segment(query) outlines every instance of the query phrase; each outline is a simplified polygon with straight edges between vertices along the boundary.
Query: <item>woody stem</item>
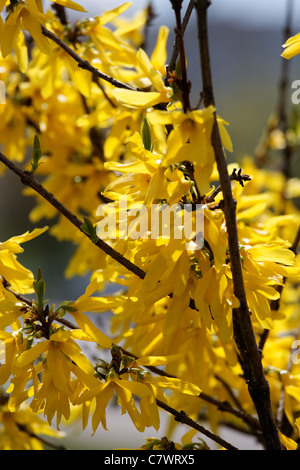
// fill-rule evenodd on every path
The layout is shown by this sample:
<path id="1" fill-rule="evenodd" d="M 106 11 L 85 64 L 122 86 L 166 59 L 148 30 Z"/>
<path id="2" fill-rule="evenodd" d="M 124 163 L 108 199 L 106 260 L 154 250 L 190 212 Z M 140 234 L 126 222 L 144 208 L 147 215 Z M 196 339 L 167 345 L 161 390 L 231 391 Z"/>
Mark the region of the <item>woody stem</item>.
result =
<path id="1" fill-rule="evenodd" d="M 258 348 L 250 317 L 251 313 L 248 306 L 243 278 L 239 247 L 236 214 L 236 202 L 233 197 L 232 193 L 230 177 L 228 173 L 226 160 L 215 114 L 215 118 L 211 140 L 214 150 L 224 202 L 224 212 L 228 235 L 228 241 L 233 281 L 234 294 L 239 299 L 240 307 L 233 310 L 233 324 L 234 336 L 241 358 L 241 362 L 248 387 L 249 393 L 256 408 L 262 429 L 265 445 L 268 450 L 278 450 L 282 449 L 275 420 L 271 406 L 269 385 L 265 377 L 261 359 L 261 354 Z M 210 5 L 209 0 L 197 0 L 196 4 L 199 40 L 201 69 L 202 73 L 204 106 L 215 105 L 210 57 L 208 33 L 207 10 Z"/>

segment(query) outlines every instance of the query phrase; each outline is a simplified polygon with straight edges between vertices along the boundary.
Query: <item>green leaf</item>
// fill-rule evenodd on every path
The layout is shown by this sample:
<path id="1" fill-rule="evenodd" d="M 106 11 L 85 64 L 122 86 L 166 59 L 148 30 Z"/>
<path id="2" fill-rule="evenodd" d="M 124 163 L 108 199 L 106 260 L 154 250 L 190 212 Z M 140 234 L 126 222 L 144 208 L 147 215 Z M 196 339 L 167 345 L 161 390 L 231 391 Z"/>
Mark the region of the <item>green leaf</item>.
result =
<path id="1" fill-rule="evenodd" d="M 37 272 L 37 276 L 35 281 L 33 281 L 33 286 L 35 293 L 36 293 L 38 302 L 37 301 L 38 307 L 41 311 L 42 310 L 44 305 L 45 284 L 45 283 L 43 279 L 41 268 L 39 267 Z"/>
<path id="2" fill-rule="evenodd" d="M 70 312 L 76 312 L 77 310 L 77 308 L 72 305 L 75 302 L 71 301 L 64 301 L 59 305 L 58 310 L 61 309 L 65 312 L 67 311 Z"/>
<path id="3" fill-rule="evenodd" d="M 32 155 L 32 163 L 31 161 L 32 169 L 32 173 L 34 173 L 41 164 L 40 162 L 39 162 L 42 156 L 42 152 L 41 150 L 39 138 L 37 134 L 36 134 L 34 138 L 33 150 Z"/>
<path id="4" fill-rule="evenodd" d="M 152 147 L 151 136 L 151 129 L 148 121 L 145 115 L 143 118 L 141 129 L 141 132 L 143 144 L 145 149 L 149 151 L 151 151 Z"/>
<path id="5" fill-rule="evenodd" d="M 86 217 L 84 217 L 84 224 L 81 225 L 81 230 L 88 235 L 91 240 L 95 243 L 97 243 L 98 239 L 96 231 L 96 229 L 90 219 Z"/>
<path id="6" fill-rule="evenodd" d="M 180 59 L 178 59 L 175 66 L 175 70 L 177 77 L 182 78 L 181 62 Z"/>

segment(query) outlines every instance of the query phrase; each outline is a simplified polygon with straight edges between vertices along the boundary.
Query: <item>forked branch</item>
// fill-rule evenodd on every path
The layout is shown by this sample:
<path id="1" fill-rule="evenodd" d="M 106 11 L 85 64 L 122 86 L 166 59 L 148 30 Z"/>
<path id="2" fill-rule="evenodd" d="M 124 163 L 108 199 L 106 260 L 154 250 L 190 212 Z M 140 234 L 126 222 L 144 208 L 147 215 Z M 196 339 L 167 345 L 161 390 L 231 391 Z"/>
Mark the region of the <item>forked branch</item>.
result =
<path id="1" fill-rule="evenodd" d="M 248 306 L 243 278 L 239 247 L 236 214 L 236 205 L 232 193 L 230 177 L 228 173 L 226 160 L 215 114 L 215 120 L 212 135 L 212 142 L 222 190 L 224 203 L 223 209 L 226 222 L 234 292 L 240 303 L 240 307 L 233 310 L 233 322 L 234 336 L 240 355 L 244 373 L 248 386 L 249 393 L 256 408 L 261 425 L 266 448 L 270 450 L 278 450 L 282 449 L 275 420 L 272 412 L 269 385 L 265 377 L 260 355 L 250 317 L 251 313 Z M 207 107 L 215 104 L 210 58 L 207 16 L 207 10 L 210 4 L 208 0 L 197 0 L 196 4 L 198 28 L 204 104 Z"/>
<path id="2" fill-rule="evenodd" d="M 32 173 L 28 171 L 24 171 L 18 167 L 10 160 L 1 153 L 0 154 L 0 161 L 18 176 L 23 184 L 32 188 L 37 193 L 50 203 L 54 207 L 78 229 L 85 235 L 90 238 L 82 229 L 83 223 L 79 218 L 68 209 L 51 193 L 41 184 L 37 181 Z M 118 262 L 128 270 L 142 279 L 144 278 L 146 274 L 143 270 L 119 253 L 103 240 L 98 237 L 96 238 L 95 245 L 116 261 Z"/>

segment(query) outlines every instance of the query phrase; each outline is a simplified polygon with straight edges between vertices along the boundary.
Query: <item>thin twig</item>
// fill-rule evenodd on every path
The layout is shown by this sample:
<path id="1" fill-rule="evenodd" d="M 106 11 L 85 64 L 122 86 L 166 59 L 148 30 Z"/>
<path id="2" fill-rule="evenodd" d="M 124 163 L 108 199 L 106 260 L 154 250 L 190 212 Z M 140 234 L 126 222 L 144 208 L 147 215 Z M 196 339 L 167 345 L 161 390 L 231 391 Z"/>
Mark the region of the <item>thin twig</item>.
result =
<path id="1" fill-rule="evenodd" d="M 98 77 L 93 76 L 93 81 L 98 87 L 102 92 L 104 96 L 109 103 L 113 108 L 117 108 L 117 106 L 109 96 L 106 91 L 104 87 L 100 82 Z"/>
<path id="2" fill-rule="evenodd" d="M 207 393 L 201 392 L 198 397 L 204 401 L 209 403 L 217 407 L 220 411 L 227 412 L 241 419 L 253 429 L 257 431 L 262 431 L 258 420 L 249 415 L 242 410 L 232 407 L 229 402 L 225 401 L 221 401 L 208 395 Z M 159 376 L 164 376 L 170 378 L 179 378 L 174 375 L 162 370 L 155 366 L 142 366 Z M 127 351 L 122 347 L 118 346 L 124 354 L 133 357 L 136 361 L 139 357 Z"/>
<path id="3" fill-rule="evenodd" d="M 141 91 L 138 89 L 134 89 L 128 85 L 102 72 L 98 69 L 90 64 L 87 60 L 82 59 L 77 53 L 52 32 L 43 26 L 41 26 L 43 34 L 57 44 L 61 48 L 66 52 L 77 62 L 79 67 L 92 73 L 94 77 L 97 77 L 104 80 L 108 82 L 112 85 L 116 87 L 134 91 Z"/>
<path id="4" fill-rule="evenodd" d="M 243 186 L 245 181 L 250 181 L 251 177 L 250 176 L 246 174 L 242 174 L 242 168 L 237 171 L 238 170 L 234 169 L 229 177 L 231 181 L 237 181 Z M 222 186 L 220 184 L 219 186 L 215 188 L 213 192 L 206 198 L 206 202 L 209 203 L 214 201 L 216 197 L 222 190 Z"/>
<path id="5" fill-rule="evenodd" d="M 228 235 L 228 241 L 234 292 L 240 303 L 240 307 L 233 310 L 233 322 L 234 338 L 240 353 L 244 374 L 247 381 L 249 393 L 256 408 L 261 425 L 266 448 L 270 450 L 278 450 L 282 449 L 274 416 L 272 411 L 269 384 L 265 377 L 260 354 L 253 329 L 244 285 L 239 246 L 236 215 L 236 203 L 233 198 L 230 178 L 228 172 L 226 159 L 223 148 L 218 127 L 216 114 L 212 134 L 212 140 L 224 201 L 224 212 Z M 198 28 L 204 104 L 206 108 L 211 105 L 215 106 L 208 37 L 207 12 L 210 2 L 206 0 L 197 0 L 196 6 L 197 12 Z"/>
<path id="6" fill-rule="evenodd" d="M 179 53 L 180 62 L 181 76 L 180 84 L 182 95 L 182 101 L 183 109 L 185 113 L 190 110 L 189 85 L 187 78 L 186 59 L 184 44 L 183 36 L 184 32 L 182 27 L 181 16 L 182 0 L 171 0 L 172 6 L 175 12 L 176 24 L 175 32 L 176 36 L 176 41 Z"/>
<path id="7" fill-rule="evenodd" d="M 221 383 L 229 395 L 231 399 L 235 404 L 238 409 L 243 410 L 243 409 L 238 399 L 233 392 L 233 391 L 229 385 L 227 383 L 220 375 L 216 374 L 215 373 L 215 378 Z"/>
<path id="8" fill-rule="evenodd" d="M 176 39 L 175 40 L 173 48 L 173 49 L 169 63 L 167 67 L 167 70 L 166 81 L 168 77 L 168 73 L 174 70 L 175 70 L 176 63 L 178 56 L 179 53 L 178 46 Z M 190 1 L 185 14 L 182 21 L 181 32 L 183 37 L 184 34 L 189 21 L 196 2 L 195 0 L 190 0 Z"/>
<path id="9" fill-rule="evenodd" d="M 17 423 L 17 425 L 20 431 L 23 432 L 24 432 L 30 436 L 30 437 L 35 439 L 39 441 L 43 444 L 48 447 L 50 447 L 56 450 L 68 450 L 65 446 L 56 444 L 51 442 L 43 437 L 36 434 L 30 430 L 24 425 Z"/>
<path id="10" fill-rule="evenodd" d="M 0 161 L 18 176 L 23 184 L 30 187 L 39 194 L 61 213 L 66 218 L 85 235 L 92 241 L 88 234 L 85 233 L 82 229 L 83 222 L 74 214 L 70 211 L 59 201 L 55 197 L 55 196 L 36 180 L 31 172 L 22 170 L 0 152 Z M 95 245 L 116 261 L 118 262 L 129 271 L 137 275 L 139 278 L 144 279 L 146 273 L 140 268 L 114 249 L 104 241 L 98 237 Z"/>
<path id="11" fill-rule="evenodd" d="M 55 14 L 62 25 L 67 25 L 68 23 L 65 7 L 62 6 L 58 4 L 52 4 L 51 6 L 55 13 Z"/>
<path id="12" fill-rule="evenodd" d="M 175 416 L 175 420 L 181 423 L 189 426 L 203 434 L 224 448 L 228 450 L 235 451 L 239 449 L 234 446 L 205 428 L 201 425 L 189 417 L 184 411 L 180 411 L 180 412 L 158 399 L 155 400 L 158 406 L 174 416 Z"/>

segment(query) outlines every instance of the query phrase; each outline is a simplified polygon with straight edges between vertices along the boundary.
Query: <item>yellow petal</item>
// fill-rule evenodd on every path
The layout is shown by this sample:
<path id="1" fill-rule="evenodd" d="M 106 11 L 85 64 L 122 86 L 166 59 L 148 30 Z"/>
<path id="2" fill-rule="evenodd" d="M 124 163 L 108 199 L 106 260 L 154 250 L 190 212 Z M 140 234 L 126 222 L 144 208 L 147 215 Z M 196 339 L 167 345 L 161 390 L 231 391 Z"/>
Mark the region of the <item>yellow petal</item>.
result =
<path id="1" fill-rule="evenodd" d="M 22 20 L 24 28 L 28 30 L 32 36 L 36 44 L 41 51 L 47 55 L 51 55 L 52 49 L 49 40 L 44 36 L 42 32 L 40 23 L 25 9 L 23 9 L 22 14 Z"/>
<path id="2" fill-rule="evenodd" d="M 18 35 L 14 38 L 13 48 L 17 58 L 19 68 L 22 73 L 26 73 L 28 66 L 28 50 L 25 42 L 25 38 L 24 34 L 21 30 Z"/>
<path id="3" fill-rule="evenodd" d="M 156 69 L 159 70 L 167 61 L 167 53 L 166 49 L 167 41 L 169 33 L 169 29 L 165 26 L 161 26 L 158 33 L 158 36 L 156 45 L 152 53 L 151 58 L 151 62 Z"/>
<path id="4" fill-rule="evenodd" d="M 79 346 L 70 342 L 66 342 L 61 345 L 61 350 L 69 357 L 73 360 L 78 367 L 82 369 L 85 373 L 93 375 L 92 374 L 94 373 L 94 369 L 92 364 L 80 350 Z"/>
<path id="5" fill-rule="evenodd" d="M 197 396 L 201 393 L 201 389 L 196 385 L 189 382 L 186 382 L 176 378 L 162 377 L 147 377 L 147 382 L 160 387 L 170 389 L 185 394 L 190 395 Z"/>
<path id="6" fill-rule="evenodd" d="M 167 313 L 164 324 L 163 329 L 164 334 L 171 334 L 179 326 L 180 320 L 184 314 L 185 310 L 188 308 L 190 300 L 189 297 L 189 288 L 187 287 L 183 293 L 178 297 L 174 295 L 168 308 Z"/>
<path id="7" fill-rule="evenodd" d="M 233 151 L 233 147 L 231 139 L 229 134 L 225 127 L 225 125 L 228 125 L 228 123 L 218 116 L 217 115 L 217 120 L 220 134 L 221 140 L 223 145 L 227 150 L 231 152 Z"/>
<path id="8" fill-rule="evenodd" d="M 164 98 L 160 93 L 156 92 L 142 92 L 116 88 L 110 92 L 117 100 L 120 104 L 126 107 L 133 108 L 145 108 L 153 106 L 161 102 L 168 102 L 170 98 Z"/>
<path id="9" fill-rule="evenodd" d="M 180 257 L 176 267 L 177 267 L 178 270 L 176 278 L 174 285 L 174 289 L 173 291 L 174 295 L 178 296 L 182 295 L 186 287 L 189 278 L 190 272 L 190 261 L 189 257 L 185 251 Z"/>
<path id="10" fill-rule="evenodd" d="M 108 404 L 114 393 L 114 388 L 108 383 L 103 385 L 103 389 L 100 394 L 96 398 L 96 406 L 95 411 L 93 415 L 92 422 L 92 427 L 95 434 L 95 432 L 100 422 L 101 422 L 104 429 L 107 430 L 106 423 L 106 408 Z"/>
<path id="11" fill-rule="evenodd" d="M 110 296 L 112 297 L 97 297 L 93 296 L 78 302 L 73 303 L 75 307 L 82 312 L 106 312 L 109 310 L 114 309 L 124 302 L 125 298 L 124 296 L 116 297 Z"/>
<path id="12" fill-rule="evenodd" d="M 28 231 L 21 235 L 12 237 L 8 240 L 13 243 L 21 244 L 25 242 L 29 241 L 35 238 L 45 232 L 50 227 L 46 226 L 43 228 L 37 228 L 35 229 L 31 232 Z"/>
<path id="13" fill-rule="evenodd" d="M 156 70 L 147 55 L 145 51 L 141 49 L 140 48 L 137 54 L 137 58 L 139 62 L 139 65 L 142 69 L 146 77 L 148 77 L 151 82 L 154 86 L 156 90 L 162 92 L 165 87 L 161 74 Z"/>
<path id="14" fill-rule="evenodd" d="M 53 382 L 56 388 L 63 392 L 70 392 L 70 388 L 68 380 L 68 372 L 66 369 L 65 371 L 64 362 L 68 360 L 63 356 L 60 350 L 55 347 L 51 347 L 48 352 L 47 357 L 47 365 L 51 373 Z"/>
<path id="15" fill-rule="evenodd" d="M 287 47 L 299 42 L 300 42 L 300 33 L 297 33 L 297 34 L 288 39 L 284 45 L 283 46 L 283 47 Z"/>
<path id="16" fill-rule="evenodd" d="M 84 12 L 88 12 L 82 6 L 77 3 L 74 2 L 70 0 L 52 0 L 53 2 L 58 4 L 67 8 L 70 8 L 74 10 Z"/>
<path id="17" fill-rule="evenodd" d="M 133 394 L 140 397 L 145 397 L 150 395 L 151 393 L 150 389 L 144 384 L 142 383 L 126 380 L 114 380 L 114 382 L 124 389 L 129 391 Z"/>
<path id="18" fill-rule="evenodd" d="M 285 49 L 281 55 L 282 57 L 286 59 L 290 59 L 296 55 L 300 53 L 300 33 L 299 33 L 294 36 L 288 39 L 284 45 L 283 46 Z"/>
<path id="19" fill-rule="evenodd" d="M 102 347 L 106 348 L 110 348 L 112 344 L 111 340 L 94 325 L 86 315 L 80 312 L 72 312 L 72 314 L 79 327 L 86 333 L 98 344 Z"/>
<path id="20" fill-rule="evenodd" d="M 135 361 L 138 365 L 147 366 L 156 366 L 168 364 L 178 360 L 181 359 L 181 355 L 177 354 L 173 354 L 175 355 L 163 356 L 147 356 L 141 357 Z"/>
<path id="21" fill-rule="evenodd" d="M 295 258 L 295 254 L 291 250 L 273 245 L 255 245 L 247 251 L 250 252 L 252 259 L 253 259 L 259 262 L 268 261 L 278 263 L 289 266 L 294 264 Z"/>
<path id="22" fill-rule="evenodd" d="M 4 385 L 7 381 L 8 380 L 11 373 L 11 370 L 13 362 L 15 358 L 16 352 L 16 345 L 14 339 L 9 339 L 9 340 L 5 342 L 5 363 L 1 365 L 0 370 L 0 385 Z"/>
<path id="23" fill-rule="evenodd" d="M 3 58 L 6 58 L 11 52 L 15 38 L 19 33 L 20 29 L 20 21 L 18 21 L 18 25 L 12 25 L 5 23 L 3 26 L 3 30 L 2 35 L 4 39 L 2 40 L 1 41 L 1 51 Z"/>
<path id="24" fill-rule="evenodd" d="M 110 22 L 127 10 L 128 8 L 132 6 L 132 2 L 126 2 L 121 5 L 113 9 L 103 13 L 99 18 L 99 22 L 102 26 L 103 25 Z"/>
<path id="25" fill-rule="evenodd" d="M 279 436 L 280 440 L 284 447 L 288 450 L 297 450 L 297 443 L 292 439 L 286 436 L 279 431 Z"/>
<path id="26" fill-rule="evenodd" d="M 145 425 L 142 418 L 140 413 L 139 413 L 135 404 L 135 402 L 130 392 L 130 391 L 125 388 L 117 386 L 116 387 L 116 391 L 118 395 L 118 402 L 121 404 L 123 413 L 126 409 L 133 423 L 140 432 L 143 432 L 145 428 Z"/>
<path id="27" fill-rule="evenodd" d="M 227 240 L 227 236 L 225 232 L 220 229 L 220 221 L 214 219 L 214 215 L 209 212 L 211 211 L 205 211 L 204 230 L 204 234 L 205 240 L 207 240 L 213 252 L 215 264 L 218 271 L 224 263 L 226 258 Z"/>
<path id="28" fill-rule="evenodd" d="M 40 356 L 46 351 L 49 349 L 49 343 L 51 343 L 47 340 L 36 344 L 36 345 L 32 346 L 29 350 L 24 351 L 17 359 L 15 364 L 19 367 L 23 367 L 29 364 L 39 357 Z"/>
<path id="29" fill-rule="evenodd" d="M 152 396 L 144 398 L 141 399 L 139 404 L 141 412 L 142 415 L 146 426 L 147 427 L 153 426 L 156 431 L 158 431 L 160 426 L 160 418 L 157 405 L 154 394 Z"/>

